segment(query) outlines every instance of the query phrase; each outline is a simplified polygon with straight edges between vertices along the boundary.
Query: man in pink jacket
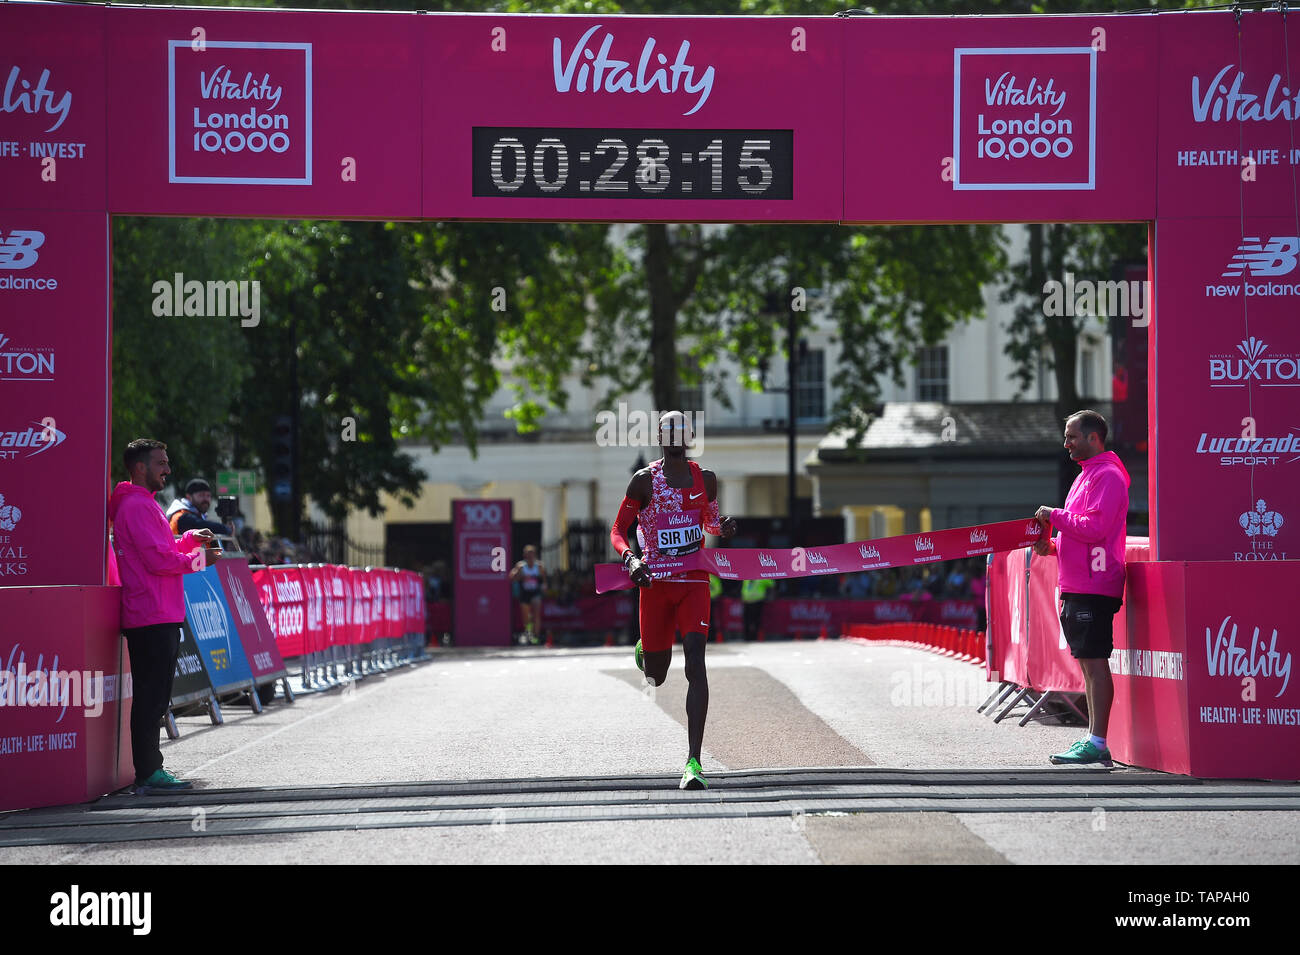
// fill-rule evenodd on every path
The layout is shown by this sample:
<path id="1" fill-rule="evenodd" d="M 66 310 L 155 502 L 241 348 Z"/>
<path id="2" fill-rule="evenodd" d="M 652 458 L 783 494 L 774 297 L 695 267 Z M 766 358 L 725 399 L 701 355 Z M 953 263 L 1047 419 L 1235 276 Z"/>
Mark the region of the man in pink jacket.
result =
<path id="1" fill-rule="evenodd" d="M 1062 508 L 1039 507 L 1035 515 L 1046 533 L 1033 547 L 1038 555 L 1057 554 L 1061 599 L 1060 620 L 1064 636 L 1083 673 L 1090 721 L 1088 738 L 1075 743 L 1070 750 L 1049 757 L 1054 764 L 1112 764 L 1106 737 L 1114 690 L 1108 661 L 1113 649 L 1113 617 L 1122 605 L 1125 580 L 1124 564 L 1130 477 L 1117 455 L 1104 447 L 1108 431 L 1104 417 L 1090 410 L 1077 412 L 1066 420 L 1064 448 L 1081 467 Z M 1057 532 L 1054 540 L 1048 537 L 1053 526 Z"/>
<path id="2" fill-rule="evenodd" d="M 204 568 L 203 545 L 214 537 L 211 530 L 189 531 L 177 542 L 154 494 L 163 489 L 170 471 L 165 444 L 151 439 L 137 439 L 128 445 L 123 458 L 130 480 L 116 485 L 108 509 L 113 525 L 113 541 L 121 584 L 121 625 L 128 647 L 134 688 L 130 728 L 137 793 L 185 790 L 191 786 L 164 770 L 159 744 L 160 723 L 169 705 L 185 612 L 181 574 Z"/>

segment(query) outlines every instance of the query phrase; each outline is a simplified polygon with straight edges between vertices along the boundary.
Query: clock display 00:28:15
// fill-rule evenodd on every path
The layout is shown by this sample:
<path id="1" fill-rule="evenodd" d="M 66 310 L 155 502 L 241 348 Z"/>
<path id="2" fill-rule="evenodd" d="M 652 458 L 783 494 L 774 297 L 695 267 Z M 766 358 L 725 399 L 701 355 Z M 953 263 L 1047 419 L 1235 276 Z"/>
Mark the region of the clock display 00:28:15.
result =
<path id="1" fill-rule="evenodd" d="M 607 129 L 512 127 L 474 127 L 472 131 L 472 183 L 474 196 L 550 198 L 727 199 L 789 200 L 793 198 L 793 130 Z"/>

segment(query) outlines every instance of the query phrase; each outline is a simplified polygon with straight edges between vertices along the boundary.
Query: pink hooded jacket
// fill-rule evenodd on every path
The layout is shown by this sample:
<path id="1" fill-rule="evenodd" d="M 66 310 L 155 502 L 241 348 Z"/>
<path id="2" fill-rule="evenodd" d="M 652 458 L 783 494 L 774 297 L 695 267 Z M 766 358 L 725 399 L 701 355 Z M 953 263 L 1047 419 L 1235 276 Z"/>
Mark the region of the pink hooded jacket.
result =
<path id="1" fill-rule="evenodd" d="M 1129 506 L 1130 477 L 1116 453 L 1107 451 L 1083 461 L 1081 473 L 1075 480 L 1066 499 L 1065 507 L 1051 510 L 1051 522 L 1056 531 L 1055 546 L 1059 563 L 1059 583 L 1061 592 L 1123 597 L 1125 578 L 1126 519 Z"/>
<path id="2" fill-rule="evenodd" d="M 164 513 L 148 489 L 128 482 L 120 482 L 115 488 L 109 504 L 109 516 L 113 523 L 113 541 L 121 583 L 121 627 L 131 628 L 163 623 L 179 623 L 186 618 L 181 575 L 195 570 L 193 550 L 202 545 L 191 530 L 176 542 Z"/>

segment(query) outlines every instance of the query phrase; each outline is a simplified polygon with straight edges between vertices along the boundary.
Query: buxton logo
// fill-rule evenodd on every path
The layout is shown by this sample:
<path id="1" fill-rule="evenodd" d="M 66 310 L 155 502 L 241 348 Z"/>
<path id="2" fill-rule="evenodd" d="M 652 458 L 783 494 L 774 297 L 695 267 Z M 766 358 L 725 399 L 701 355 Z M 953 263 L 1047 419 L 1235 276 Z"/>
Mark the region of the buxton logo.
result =
<path id="1" fill-rule="evenodd" d="M 23 347 L 11 345 L 9 337 L 0 331 L 0 381 L 54 381 L 55 355 L 53 348 L 39 348 Z"/>
<path id="2" fill-rule="evenodd" d="M 1300 118 L 1300 90 L 1294 93 L 1285 85 L 1281 74 L 1274 73 L 1262 98 L 1258 93 L 1243 90 L 1246 80 L 1245 73 L 1239 69 L 1230 81 L 1226 78 L 1234 68 L 1233 63 L 1225 66 L 1202 88 L 1200 76 L 1193 76 L 1191 82 L 1191 102 L 1194 122 L 1219 122 L 1270 121 L 1280 118 L 1289 122 Z"/>
<path id="3" fill-rule="evenodd" d="M 925 537 L 919 537 L 914 540 L 914 547 L 917 552 L 934 552 L 934 545 L 932 539 Z"/>
<path id="4" fill-rule="evenodd" d="M 1096 51 L 1087 46 L 1063 48 L 1003 47 L 989 48 L 958 48 L 954 50 L 954 152 L 950 177 L 955 189 L 1014 190 L 1095 189 Z"/>
<path id="5" fill-rule="evenodd" d="M 1210 676 L 1281 678 L 1282 684 L 1275 697 L 1281 697 L 1289 684 L 1292 659 L 1289 650 L 1284 657 L 1277 650 L 1278 631 L 1273 629 L 1270 643 L 1266 644 L 1260 633 L 1260 627 L 1255 627 L 1249 639 L 1249 648 L 1237 646 L 1238 626 L 1229 614 L 1222 620 L 1216 635 L 1210 626 L 1205 628 L 1206 638 L 1207 668 Z"/>
<path id="6" fill-rule="evenodd" d="M 880 552 L 874 546 L 860 545 L 859 552 L 862 559 L 867 560 L 873 559 L 880 560 Z"/>
<path id="7" fill-rule="evenodd" d="M 759 565 L 767 567 L 777 567 L 777 562 L 771 556 L 765 553 L 760 553 L 758 559 Z"/>
<path id="8" fill-rule="evenodd" d="M 1209 379 L 1213 387 L 1243 387 L 1248 381 L 1278 386 L 1300 386 L 1300 359 L 1295 355 L 1267 355 L 1269 344 L 1252 336 L 1235 346 L 1241 357 L 1209 357 Z"/>
<path id="9" fill-rule="evenodd" d="M 67 118 L 71 110 L 72 96 L 71 91 L 64 91 L 59 95 L 49 88 L 50 69 L 43 69 L 35 85 L 23 78 L 19 66 L 13 66 L 6 79 L 3 100 L 0 104 L 0 112 L 10 113 L 19 111 L 31 114 L 44 113 L 52 117 L 57 116 L 58 120 L 44 131 L 51 132 L 57 130 Z"/>
<path id="10" fill-rule="evenodd" d="M 644 93 L 656 91 L 667 94 L 683 91 L 688 94 L 698 94 L 697 102 L 683 115 L 691 115 L 702 107 L 711 93 L 715 77 L 714 66 L 707 66 L 697 79 L 695 67 L 687 62 L 691 42 L 683 39 L 671 64 L 666 55 L 655 51 L 656 41 L 654 37 L 648 37 L 642 47 L 635 71 L 631 70 L 631 61 L 612 57 L 614 34 L 607 31 L 596 52 L 591 47 L 594 36 L 604 27 L 600 23 L 587 29 L 569 53 L 565 56 L 561 38 L 555 37 L 553 41 L 553 69 L 555 91 L 565 94 L 574 88 L 577 92 Z"/>

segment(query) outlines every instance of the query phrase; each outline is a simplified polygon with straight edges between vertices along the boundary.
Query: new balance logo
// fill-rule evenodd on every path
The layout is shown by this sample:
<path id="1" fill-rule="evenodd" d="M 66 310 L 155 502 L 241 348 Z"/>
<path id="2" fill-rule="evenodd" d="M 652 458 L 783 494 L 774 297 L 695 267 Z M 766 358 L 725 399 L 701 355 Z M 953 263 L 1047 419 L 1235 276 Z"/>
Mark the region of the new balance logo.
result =
<path id="1" fill-rule="evenodd" d="M 28 268 L 36 263 L 38 256 L 37 250 L 44 244 L 45 236 L 43 232 L 27 230 L 11 230 L 7 237 L 0 231 L 0 268 L 17 270 Z"/>
<path id="2" fill-rule="evenodd" d="M 1256 277 L 1276 276 L 1288 274 L 1297 266 L 1297 254 L 1300 250 L 1300 238 L 1293 236 L 1270 237 L 1267 243 L 1261 243 L 1260 237 L 1245 237 L 1222 274 L 1224 278 L 1239 278 L 1246 274 Z"/>

